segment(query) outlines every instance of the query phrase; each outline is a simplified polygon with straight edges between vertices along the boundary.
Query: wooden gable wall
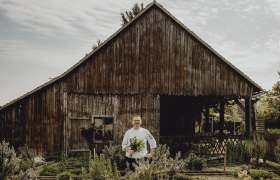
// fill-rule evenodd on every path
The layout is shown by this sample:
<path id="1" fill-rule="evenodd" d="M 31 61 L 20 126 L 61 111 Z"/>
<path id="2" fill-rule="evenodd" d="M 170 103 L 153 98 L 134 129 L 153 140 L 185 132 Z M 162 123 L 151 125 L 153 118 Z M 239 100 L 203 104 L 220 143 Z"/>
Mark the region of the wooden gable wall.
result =
<path id="1" fill-rule="evenodd" d="M 75 71 L 66 78 L 67 89 L 74 92 L 83 92 L 111 94 L 144 94 L 148 93 L 157 94 L 168 94 L 190 96 L 241 96 L 245 97 L 250 96 L 253 91 L 254 86 L 237 72 L 197 40 L 188 32 L 170 17 L 165 14 L 160 8 L 152 8 L 122 31 L 112 40 L 103 47 Z"/>

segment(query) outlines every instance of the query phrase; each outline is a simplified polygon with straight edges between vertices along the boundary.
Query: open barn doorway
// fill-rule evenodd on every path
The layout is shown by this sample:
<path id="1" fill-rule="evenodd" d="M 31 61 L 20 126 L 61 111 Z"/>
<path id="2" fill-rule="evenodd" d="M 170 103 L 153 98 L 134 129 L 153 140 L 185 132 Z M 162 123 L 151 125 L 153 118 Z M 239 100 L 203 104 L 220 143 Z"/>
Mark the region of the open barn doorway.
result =
<path id="1" fill-rule="evenodd" d="M 197 101 L 194 101 L 194 99 L 190 97 L 178 96 L 167 96 L 165 95 L 160 97 L 160 136 L 166 136 L 187 135 L 191 135 L 195 133 L 195 121 L 201 113 L 201 107 Z"/>

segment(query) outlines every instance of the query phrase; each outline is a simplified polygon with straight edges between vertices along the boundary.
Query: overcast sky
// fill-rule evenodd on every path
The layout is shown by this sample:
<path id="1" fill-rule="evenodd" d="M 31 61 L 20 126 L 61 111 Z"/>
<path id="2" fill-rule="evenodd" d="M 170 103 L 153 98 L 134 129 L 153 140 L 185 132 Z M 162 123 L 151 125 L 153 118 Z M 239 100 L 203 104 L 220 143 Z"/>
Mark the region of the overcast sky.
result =
<path id="1" fill-rule="evenodd" d="M 53 78 L 63 73 L 90 52 L 92 46 L 98 39 L 104 41 L 121 27 L 121 18 L 120 13 L 131 9 L 136 2 L 146 5 L 152 1 L 118 0 L 49 0 L 45 1 L 31 0 L 0 0 L 0 105 L 3 105 L 43 84 Z M 171 0 L 157 0 L 160 4 L 184 24 L 211 46 L 219 53 L 263 88 L 269 90 L 279 79 L 277 72 L 280 68 L 280 0 Z"/>

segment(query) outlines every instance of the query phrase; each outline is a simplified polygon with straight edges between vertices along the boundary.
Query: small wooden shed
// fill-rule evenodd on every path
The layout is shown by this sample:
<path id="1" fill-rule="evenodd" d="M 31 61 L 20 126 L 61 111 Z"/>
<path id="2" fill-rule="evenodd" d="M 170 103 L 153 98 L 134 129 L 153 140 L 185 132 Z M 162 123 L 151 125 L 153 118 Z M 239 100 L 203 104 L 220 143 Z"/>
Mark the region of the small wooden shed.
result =
<path id="1" fill-rule="evenodd" d="M 221 128 L 223 121 L 223 108 L 226 101 L 246 99 L 246 123 L 248 132 L 251 132 L 253 127 L 251 119 L 252 110 L 251 99 L 252 95 L 262 92 L 262 88 L 230 63 L 174 17 L 157 2 L 152 2 L 143 11 L 70 69 L 58 77 L 48 82 L 28 93 L 1 107 L 0 112 L 0 139 L 6 139 L 16 147 L 26 144 L 36 150 L 37 155 L 52 155 L 56 154 L 67 155 L 70 150 L 87 148 L 87 143 L 81 134 L 82 130 L 95 126 L 96 130 L 94 136 L 95 142 L 114 141 L 121 140 L 125 131 L 130 127 L 130 119 L 133 114 L 141 114 L 143 121 L 143 126 L 150 130 L 157 140 L 160 136 L 183 135 L 190 135 L 194 133 L 194 123 L 201 112 L 216 104 L 220 104 L 221 118 Z"/>

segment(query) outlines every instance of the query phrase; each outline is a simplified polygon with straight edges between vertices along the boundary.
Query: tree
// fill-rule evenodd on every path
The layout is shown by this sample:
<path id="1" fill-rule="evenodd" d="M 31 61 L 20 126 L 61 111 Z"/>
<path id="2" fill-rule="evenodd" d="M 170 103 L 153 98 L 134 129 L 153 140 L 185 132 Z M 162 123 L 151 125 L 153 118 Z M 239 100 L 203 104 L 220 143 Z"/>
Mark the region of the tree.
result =
<path id="1" fill-rule="evenodd" d="M 238 105 L 234 103 L 236 102 L 233 101 L 229 101 L 226 103 L 225 110 L 225 115 L 228 115 L 229 116 L 231 120 L 241 120 L 240 113 L 239 115 L 238 109 Z"/>
<path id="2" fill-rule="evenodd" d="M 135 3 L 134 6 L 133 6 L 131 11 L 126 11 L 125 13 L 121 13 L 122 26 L 123 26 L 129 22 L 131 20 L 139 13 L 144 9 L 144 6 L 142 2 L 140 5 L 137 3 Z M 92 49 L 94 50 L 98 48 L 103 42 L 101 40 L 97 40 L 96 43 L 93 44 Z"/>
<path id="3" fill-rule="evenodd" d="M 265 119 L 280 123 L 280 81 L 277 81 L 273 86 L 271 90 L 265 95 L 261 98 L 260 105 L 259 105 L 257 110 L 258 116 L 262 117 Z M 278 72 L 279 78 L 280 76 L 280 72 Z M 278 128 L 280 128 L 279 126 Z"/>
<path id="4" fill-rule="evenodd" d="M 143 3 L 141 3 L 140 7 L 137 2 L 136 4 L 135 2 L 134 6 L 133 6 L 131 11 L 126 11 L 124 15 L 124 13 L 121 13 L 122 26 L 123 26 L 129 22 L 131 20 L 139 13 L 144 9 Z"/>
<path id="5" fill-rule="evenodd" d="M 97 40 L 96 42 L 92 47 L 93 50 L 97 49 L 102 43 L 101 40 Z"/>

